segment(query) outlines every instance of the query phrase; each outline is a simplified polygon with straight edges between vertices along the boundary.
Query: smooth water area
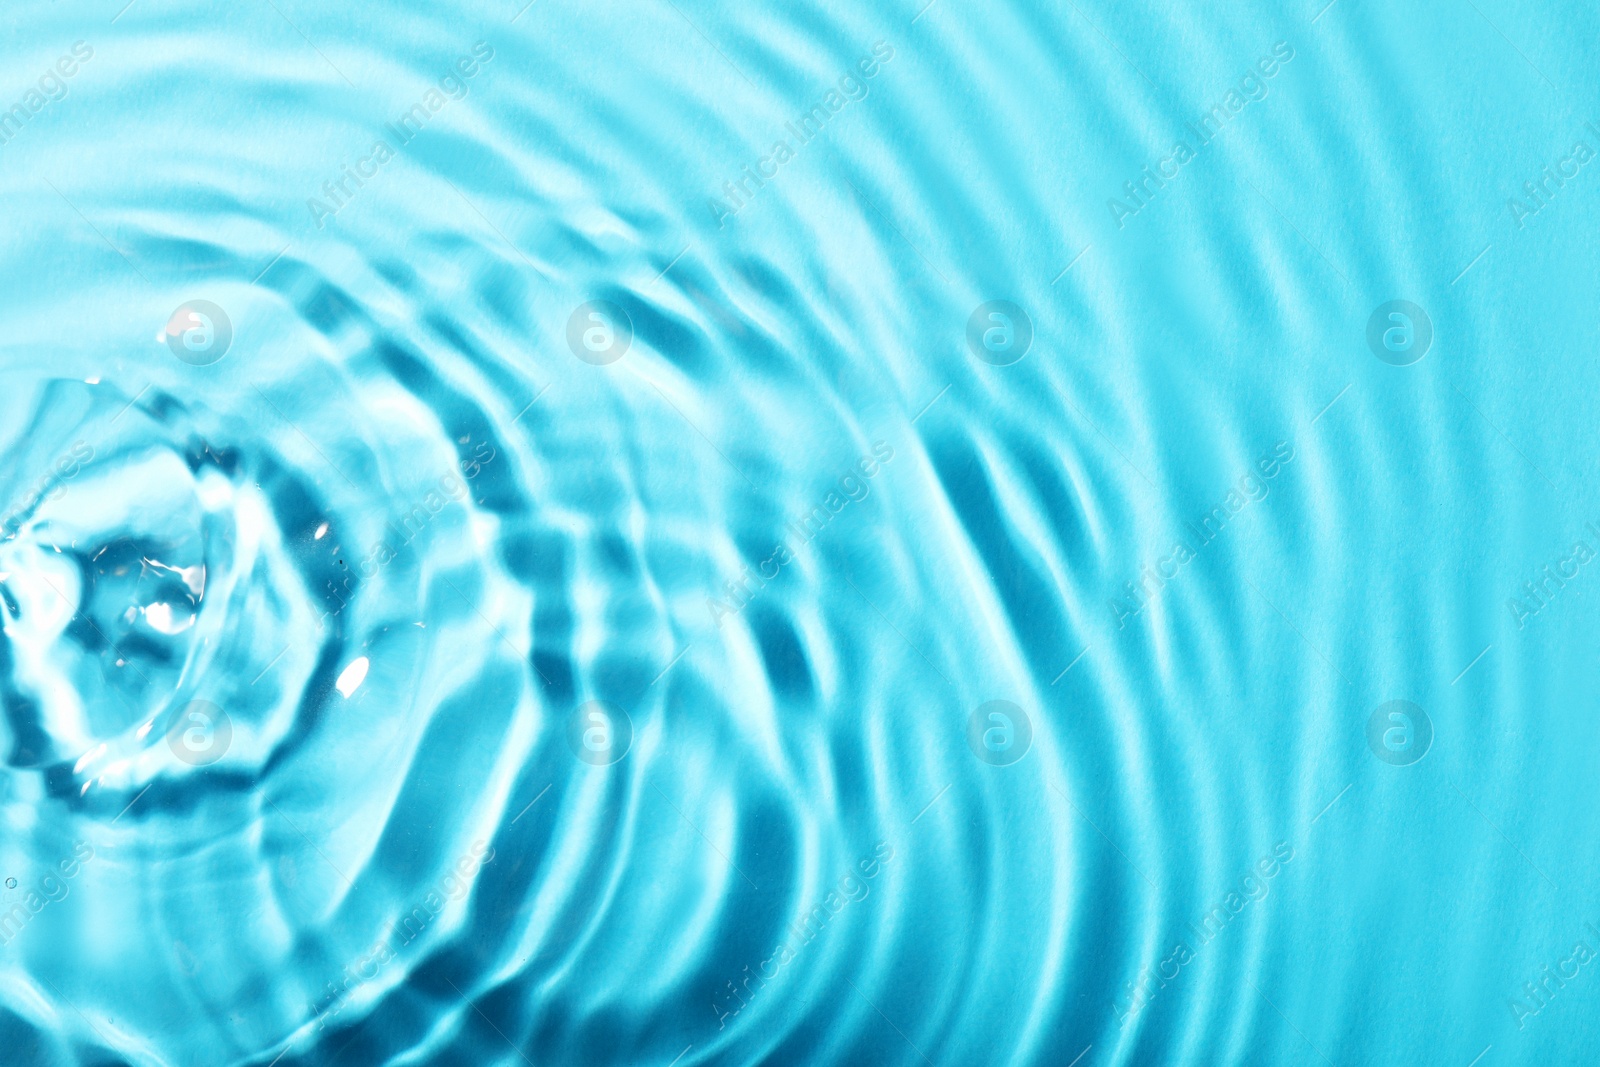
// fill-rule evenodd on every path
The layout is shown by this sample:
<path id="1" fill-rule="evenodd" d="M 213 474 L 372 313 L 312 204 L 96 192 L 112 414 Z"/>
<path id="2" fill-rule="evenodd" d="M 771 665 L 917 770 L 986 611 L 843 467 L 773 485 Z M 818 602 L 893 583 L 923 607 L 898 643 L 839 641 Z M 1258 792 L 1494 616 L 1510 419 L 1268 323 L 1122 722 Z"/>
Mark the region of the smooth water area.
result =
<path id="1" fill-rule="evenodd" d="M 1594 480 L 1600 212 L 1600 12 L 1575 2 L 971 3 L 716 5 L 697 0 L 376 4 L 21 1 L 0 11 L 0 757 L 0 1063 L 42 1067 L 844 1064 L 848 1065 L 1569 1064 L 1600 1056 L 1600 815 L 1590 800 L 1600 742 L 1600 485 Z"/>

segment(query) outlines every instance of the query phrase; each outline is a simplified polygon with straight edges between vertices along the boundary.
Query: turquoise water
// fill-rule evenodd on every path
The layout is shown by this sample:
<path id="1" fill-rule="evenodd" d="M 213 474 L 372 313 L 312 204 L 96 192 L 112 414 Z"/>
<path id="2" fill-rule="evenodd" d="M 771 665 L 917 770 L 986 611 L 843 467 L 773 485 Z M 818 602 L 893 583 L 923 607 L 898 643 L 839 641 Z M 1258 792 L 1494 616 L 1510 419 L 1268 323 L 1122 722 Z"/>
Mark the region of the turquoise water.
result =
<path id="1" fill-rule="evenodd" d="M 89 5 L 19 2 L 0 13 L 0 260 L 6 327 L 0 346 L 0 1063 L 26 1065 L 697 1065 L 1570 1064 L 1600 1056 L 1600 886 L 1594 884 L 1600 493 L 1593 476 L 1600 198 L 1600 13 L 1579 3 L 973 4 L 969 0 L 763 8 L 679 0 L 338 5 L 114 0 Z"/>

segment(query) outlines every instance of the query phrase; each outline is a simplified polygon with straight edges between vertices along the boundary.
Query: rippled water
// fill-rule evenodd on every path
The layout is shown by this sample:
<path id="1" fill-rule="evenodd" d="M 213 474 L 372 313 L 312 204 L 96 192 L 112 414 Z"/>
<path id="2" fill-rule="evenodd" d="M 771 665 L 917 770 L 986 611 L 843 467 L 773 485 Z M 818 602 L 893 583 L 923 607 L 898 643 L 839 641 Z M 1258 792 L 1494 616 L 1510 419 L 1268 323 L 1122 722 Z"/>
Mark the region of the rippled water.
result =
<path id="1" fill-rule="evenodd" d="M 0 1061 L 24 1065 L 625 1064 L 1553 1064 L 1595 1059 L 1600 909 L 1592 868 L 1600 502 L 1590 471 L 1595 407 L 1600 15 L 1576 3 L 1172 5 L 927 3 L 748 8 L 672 0 L 337 6 L 112 0 L 104 5 L 20 3 L 5 10 L 0 108 L 4 338 L 0 345 Z"/>

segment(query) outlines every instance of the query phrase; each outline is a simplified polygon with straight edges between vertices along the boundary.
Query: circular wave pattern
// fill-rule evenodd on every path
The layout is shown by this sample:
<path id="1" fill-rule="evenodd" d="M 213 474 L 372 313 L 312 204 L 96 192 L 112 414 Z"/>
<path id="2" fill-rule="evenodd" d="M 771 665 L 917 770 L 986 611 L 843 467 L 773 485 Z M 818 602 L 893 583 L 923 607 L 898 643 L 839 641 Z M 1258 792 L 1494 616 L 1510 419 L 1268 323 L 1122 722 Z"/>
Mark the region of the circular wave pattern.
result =
<path id="1" fill-rule="evenodd" d="M 1110 1064 L 1310 1061 L 1377 1049 L 1372 1034 L 1419 1032 L 1408 1010 L 1350 994 L 1375 961 L 1416 961 L 1425 927 L 1365 925 L 1360 906 L 1389 900 L 1364 856 L 1454 870 L 1428 843 L 1470 754 L 1463 724 L 1478 633 L 1425 637 L 1408 621 L 1455 595 L 1422 560 L 1409 587 L 1382 562 L 1407 557 L 1387 518 L 1444 483 L 1521 504 L 1461 380 L 1428 392 L 1485 323 L 1423 243 L 1364 258 L 1295 191 L 1352 132 L 1396 129 L 1391 82 L 1426 93 L 1351 44 L 1380 12 L 1122 15 L 1107 8 L 828 5 L 785 12 L 680 4 L 221 8 L 136 2 L 92 17 L 36 3 L 6 41 L 7 68 L 39 73 L 0 121 L 0 183 L 23 226 L 0 240 L 13 303 L 0 368 L 0 1044 L 28 1064 L 271 1067 L 343 1064 Z M 1448 170 L 1349 156 L 1337 164 L 1411 205 L 1463 198 Z M 1330 66 L 1355 78 L 1340 118 L 1321 117 L 1315 79 Z M 1351 868 L 1370 880 L 1330 903 L 1315 893 L 1321 872 Z M 1475 557 L 1486 589 L 1521 545 L 1508 535 Z M 1515 945 L 1536 945 L 1571 902 L 1553 896 Z M 1259 201 L 1236 205 L 1231 173 L 1254 175 Z"/>

